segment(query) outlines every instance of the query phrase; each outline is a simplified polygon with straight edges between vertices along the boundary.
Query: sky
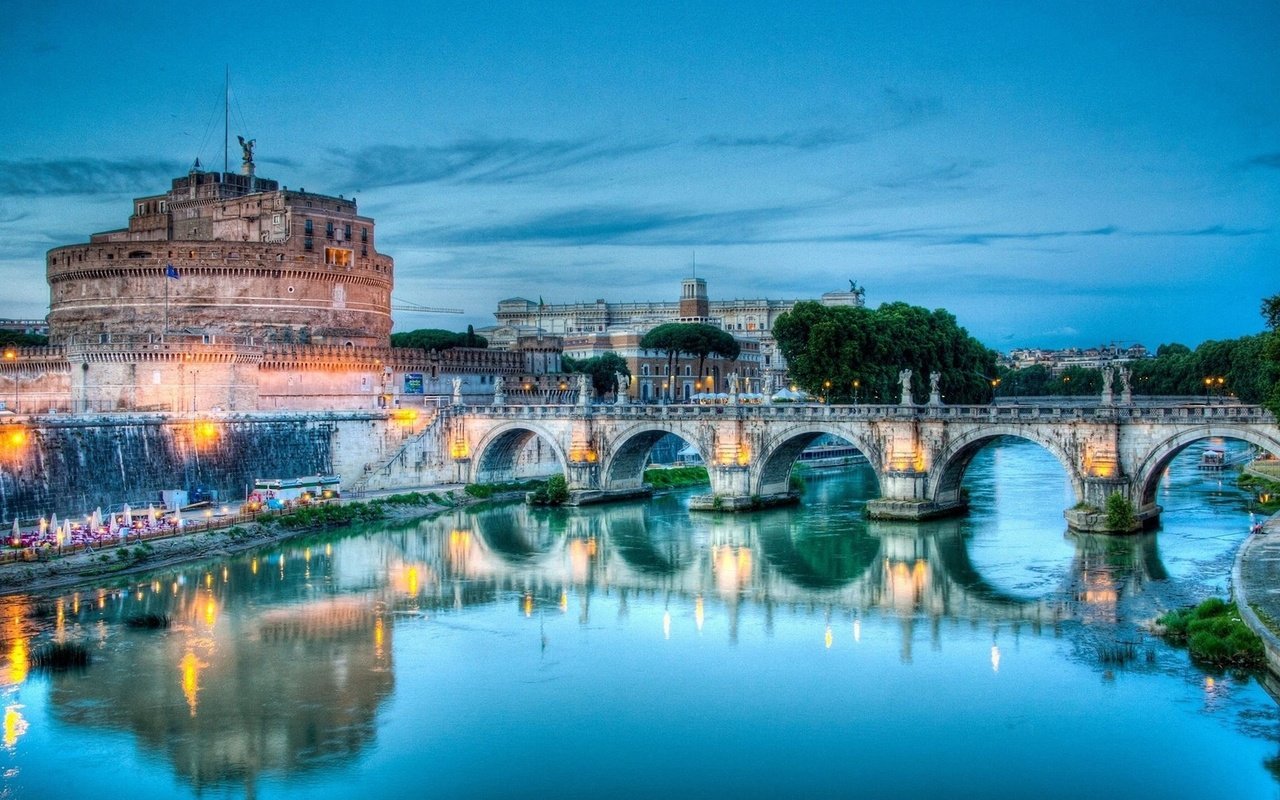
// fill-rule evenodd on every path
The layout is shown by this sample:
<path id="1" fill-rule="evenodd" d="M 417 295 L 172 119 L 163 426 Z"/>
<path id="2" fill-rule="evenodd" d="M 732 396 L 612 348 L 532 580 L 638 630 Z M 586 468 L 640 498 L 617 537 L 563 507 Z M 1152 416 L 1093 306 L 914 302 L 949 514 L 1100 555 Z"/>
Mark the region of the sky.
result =
<path id="1" fill-rule="evenodd" d="M 396 314 L 396 330 L 491 325 L 498 300 L 518 296 L 549 302 L 673 300 L 694 268 L 713 298 L 807 299 L 860 284 L 870 306 L 895 301 L 950 310 L 971 333 L 992 348 L 1089 346 L 1108 342 L 1195 343 L 1259 332 L 1261 298 L 1280 292 L 1280 8 L 1276 2 L 1007 2 L 459 3 L 154 4 L 44 1 L 10 7 L 0 33 L 0 96 L 8 120 L 0 161 L 0 317 L 39 318 L 48 312 L 44 251 L 126 225 L 133 197 L 160 193 L 198 157 L 207 169 L 223 165 L 224 75 L 230 72 L 231 170 L 238 170 L 236 135 L 256 139 L 257 173 L 290 187 L 357 198 L 360 212 L 376 220 L 379 251 L 395 258 L 397 301 L 465 309 L 464 315 Z"/>

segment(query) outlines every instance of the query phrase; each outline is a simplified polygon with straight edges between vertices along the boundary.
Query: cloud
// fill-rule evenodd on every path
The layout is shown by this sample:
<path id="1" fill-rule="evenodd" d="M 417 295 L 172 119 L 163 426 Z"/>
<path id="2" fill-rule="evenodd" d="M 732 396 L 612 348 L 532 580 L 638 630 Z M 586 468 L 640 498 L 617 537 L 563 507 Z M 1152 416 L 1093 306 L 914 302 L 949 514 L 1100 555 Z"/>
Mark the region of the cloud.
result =
<path id="1" fill-rule="evenodd" d="M 1245 162 L 1245 167 L 1250 167 L 1276 169 L 1280 169 L 1280 152 L 1273 152 L 1261 154 Z"/>
<path id="2" fill-rule="evenodd" d="M 26 159 L 16 160 L 0 159 L 0 196 L 48 196 L 128 193 L 135 192 L 141 187 L 167 184 L 175 172 L 175 165 L 171 162 L 141 158 L 117 160 L 93 158 L 72 158 L 68 159 Z"/>
<path id="3" fill-rule="evenodd" d="M 697 212 L 660 208 L 600 206 L 588 206 L 532 215 L 524 218 L 491 225 L 450 227 L 446 226 L 415 231 L 408 240 L 417 243 L 471 245 L 505 243 L 544 244 L 551 245 L 622 244 L 670 245 L 733 244 L 756 241 L 764 225 L 795 216 L 802 207 L 767 207 L 708 212 Z"/>
<path id="4" fill-rule="evenodd" d="M 939 115 L 942 111 L 942 104 L 938 99 L 906 95 L 894 87 L 885 87 L 869 104 L 867 110 L 853 112 L 854 119 L 844 126 L 824 126 L 771 133 L 755 133 L 737 134 L 715 133 L 704 136 L 694 141 L 699 146 L 717 148 L 770 148 L 808 150 L 818 150 L 865 141 L 877 135 L 902 129 Z M 843 108 L 827 112 L 848 115 L 850 110 Z"/>
<path id="5" fill-rule="evenodd" d="M 481 138 L 457 141 L 443 146 L 423 146 L 377 145 L 353 151 L 331 150 L 330 154 L 349 174 L 347 181 L 365 187 L 390 186 L 447 181 L 468 184 L 494 184 L 540 177 L 588 163 L 613 160 L 665 146 L 658 142 L 606 143 L 594 138 L 543 141 L 515 138 Z"/>

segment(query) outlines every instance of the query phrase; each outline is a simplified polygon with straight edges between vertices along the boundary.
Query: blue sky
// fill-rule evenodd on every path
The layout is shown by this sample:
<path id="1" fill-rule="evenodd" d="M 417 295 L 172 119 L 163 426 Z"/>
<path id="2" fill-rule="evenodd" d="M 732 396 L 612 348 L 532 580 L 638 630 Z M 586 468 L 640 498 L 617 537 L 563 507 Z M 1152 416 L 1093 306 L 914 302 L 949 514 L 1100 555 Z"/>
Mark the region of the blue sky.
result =
<path id="1" fill-rule="evenodd" d="M 397 314 L 397 329 L 491 324 L 497 299 L 519 295 L 548 301 L 675 299 L 694 258 L 714 297 L 805 298 L 863 283 L 870 305 L 895 300 L 950 309 L 972 333 L 992 347 L 1089 345 L 1112 340 L 1195 343 L 1259 331 L 1259 299 L 1280 291 L 1280 3 L 743 3 L 495 3 L 225 4 L 39 3 L 10 8 L 0 32 L 0 96 L 8 112 L 0 172 L 0 316 L 43 317 L 48 301 L 43 252 L 125 224 L 133 196 L 160 192 L 198 156 L 206 166 L 221 166 L 223 69 L 232 71 L 232 133 L 257 139 L 258 172 L 287 186 L 351 196 L 378 222 L 379 249 L 396 258 L 398 299 L 467 309 L 464 317 Z"/>

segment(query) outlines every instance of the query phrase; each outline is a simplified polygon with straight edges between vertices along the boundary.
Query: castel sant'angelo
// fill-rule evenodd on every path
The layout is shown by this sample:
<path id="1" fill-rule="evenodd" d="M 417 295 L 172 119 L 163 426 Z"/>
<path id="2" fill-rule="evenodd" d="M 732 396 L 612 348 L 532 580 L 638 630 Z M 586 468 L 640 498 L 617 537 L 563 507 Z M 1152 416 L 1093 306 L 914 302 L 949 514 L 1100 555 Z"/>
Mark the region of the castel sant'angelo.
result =
<path id="1" fill-rule="evenodd" d="M 91 235 L 88 243 L 56 247 L 47 253 L 47 277 L 50 288 L 49 346 L 10 352 L 0 376 L 0 390 L 21 413 L 134 411 L 213 412 L 387 407 L 401 402 L 401 392 L 448 393 L 442 375 L 465 376 L 467 393 L 492 391 L 480 383 L 499 375 L 527 382 L 559 369 L 558 341 L 538 341 L 507 351 L 463 350 L 435 353 L 389 348 L 394 259 L 377 251 L 374 219 L 359 214 L 355 200 L 293 190 L 255 174 L 253 142 L 241 139 L 243 158 L 240 173 L 205 171 L 198 162 L 165 193 L 136 198 L 126 228 Z"/>

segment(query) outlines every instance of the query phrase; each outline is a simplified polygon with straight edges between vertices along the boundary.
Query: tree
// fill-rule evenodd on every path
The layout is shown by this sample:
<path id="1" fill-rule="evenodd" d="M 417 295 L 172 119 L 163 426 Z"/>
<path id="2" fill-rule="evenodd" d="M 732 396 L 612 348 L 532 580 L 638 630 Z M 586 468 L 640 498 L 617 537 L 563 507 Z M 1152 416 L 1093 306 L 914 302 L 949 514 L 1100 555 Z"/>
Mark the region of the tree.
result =
<path id="1" fill-rule="evenodd" d="M 1267 333 L 1263 334 L 1259 345 L 1259 354 L 1262 360 L 1269 368 L 1271 385 L 1267 387 L 1264 402 L 1274 415 L 1280 416 L 1280 293 L 1263 299 L 1262 312 L 1269 329 Z"/>
<path id="2" fill-rule="evenodd" d="M 590 376 L 596 396 L 601 396 L 615 392 L 616 386 L 616 378 L 617 372 L 630 377 L 630 370 L 625 360 L 615 352 L 607 352 L 597 356 L 580 360 L 562 356 L 562 365 L 566 372 L 575 373 L 584 373 Z"/>
<path id="3" fill-rule="evenodd" d="M 997 373 L 996 354 L 968 334 L 947 310 L 931 310 L 903 303 L 888 303 L 875 310 L 859 307 L 827 307 L 812 301 L 799 303 L 776 321 L 773 332 L 795 382 L 812 394 L 826 395 L 841 403 L 855 398 L 894 403 L 899 396 L 898 375 L 902 368 L 912 369 L 913 394 L 920 399 L 927 395 L 931 371 L 940 373 L 939 389 L 950 403 L 989 402 Z"/>
<path id="4" fill-rule="evenodd" d="M 687 323 L 665 323 L 650 330 L 640 341 L 640 348 L 666 353 L 668 362 L 667 375 L 674 378 L 676 360 L 681 353 L 689 353 L 686 349 L 691 343 L 692 339 L 686 332 Z M 674 380 L 669 380 L 669 391 L 674 392 Z"/>
<path id="5" fill-rule="evenodd" d="M 488 343 L 485 338 L 474 333 L 472 326 L 468 326 L 467 332 L 463 333 L 439 329 L 421 329 L 410 332 L 393 333 L 390 338 L 390 346 L 400 348 L 415 348 L 428 351 L 433 350 L 441 351 L 459 347 L 487 348 Z"/>
<path id="6" fill-rule="evenodd" d="M 14 346 L 18 347 L 39 346 L 44 346 L 48 344 L 48 337 L 43 335 L 22 333 L 22 332 L 0 330 L 0 346 Z"/>

